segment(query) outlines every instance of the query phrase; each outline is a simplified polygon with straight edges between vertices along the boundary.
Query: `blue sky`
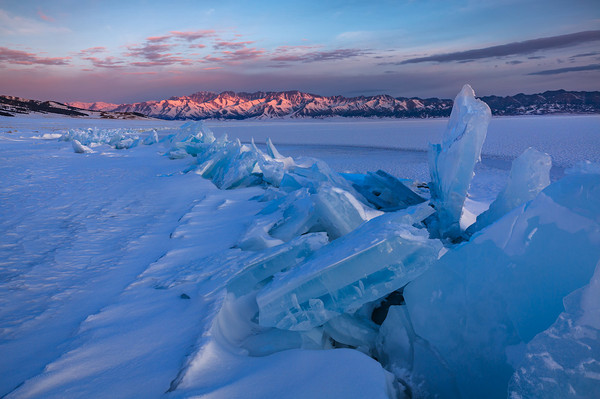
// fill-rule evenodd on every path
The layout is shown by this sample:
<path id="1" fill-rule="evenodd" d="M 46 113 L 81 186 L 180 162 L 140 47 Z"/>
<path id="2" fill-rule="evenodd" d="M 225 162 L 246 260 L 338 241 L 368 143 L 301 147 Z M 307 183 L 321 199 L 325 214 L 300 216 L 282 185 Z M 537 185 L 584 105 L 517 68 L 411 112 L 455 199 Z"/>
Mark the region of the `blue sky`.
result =
<path id="1" fill-rule="evenodd" d="M 244 91 L 299 90 L 326 95 L 339 94 L 349 96 L 385 93 L 395 96 L 452 97 L 464 83 L 470 83 L 479 95 L 529 93 L 561 88 L 572 90 L 600 90 L 600 6 L 598 2 L 581 0 L 561 1 L 281 1 L 4 1 L 0 0 L 0 80 L 3 94 L 42 99 L 125 102 L 159 99 L 201 91 Z"/>

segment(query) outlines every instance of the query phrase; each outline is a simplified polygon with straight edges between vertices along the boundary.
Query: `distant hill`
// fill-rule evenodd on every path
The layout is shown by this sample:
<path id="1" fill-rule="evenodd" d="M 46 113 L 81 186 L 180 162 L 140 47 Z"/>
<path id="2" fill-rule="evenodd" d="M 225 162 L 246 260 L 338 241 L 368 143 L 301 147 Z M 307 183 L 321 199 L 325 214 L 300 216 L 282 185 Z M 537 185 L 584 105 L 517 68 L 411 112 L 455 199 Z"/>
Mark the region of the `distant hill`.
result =
<path id="1" fill-rule="evenodd" d="M 371 117 L 424 118 L 449 116 L 453 101 L 449 99 L 427 98 L 428 99 L 395 97 L 387 95 L 363 96 L 349 98 L 341 96 L 323 96 L 296 91 L 241 93 L 227 91 L 222 93 L 200 92 L 188 96 L 176 97 L 158 101 L 150 101 L 128 104 L 88 103 L 74 102 L 68 105 L 86 109 L 106 111 L 134 112 L 162 119 L 204 119 L 291 118 L 340 116 L 345 117 Z M 530 95 L 520 94 L 504 97 L 493 96 L 481 97 L 491 107 L 493 115 L 532 115 L 566 113 L 600 113 L 600 92 L 579 92 L 559 90 Z"/>
<path id="2" fill-rule="evenodd" d="M 0 95 L 0 116 L 11 117 L 17 115 L 21 115 L 34 113 L 49 114 L 54 114 L 75 117 L 96 117 L 108 119 L 146 119 L 150 116 L 134 112 L 115 112 L 107 110 L 94 110 L 84 109 L 54 101 L 42 101 L 26 99 L 18 97 Z"/>

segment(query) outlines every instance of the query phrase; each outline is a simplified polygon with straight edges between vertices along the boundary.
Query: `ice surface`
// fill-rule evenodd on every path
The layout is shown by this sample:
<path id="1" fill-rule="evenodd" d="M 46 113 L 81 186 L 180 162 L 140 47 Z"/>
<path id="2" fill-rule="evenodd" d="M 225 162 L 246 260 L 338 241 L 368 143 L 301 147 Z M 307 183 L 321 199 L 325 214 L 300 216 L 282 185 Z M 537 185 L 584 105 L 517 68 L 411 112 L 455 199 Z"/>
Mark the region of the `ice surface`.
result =
<path id="1" fill-rule="evenodd" d="M 474 167 L 480 159 L 481 150 L 486 137 L 487 127 L 491 118 L 491 112 L 487 104 L 475 98 L 475 93 L 469 85 L 465 85 L 455 99 L 450 119 L 443 136 L 441 144 L 431 144 L 429 150 L 429 163 L 431 182 L 430 187 L 432 199 L 432 203 L 437 210 L 436 219 L 431 229 L 441 237 L 457 238 L 461 233 L 459 222 L 467 192 L 474 174 Z"/>
<path id="2" fill-rule="evenodd" d="M 420 375 L 433 387 L 457 386 L 462 397 L 505 397 L 508 382 L 524 354 L 520 348 L 552 324 L 563 310 L 562 298 L 588 283 L 600 259 L 600 174 L 572 174 L 549 186 L 530 202 L 516 209 L 486 229 L 475 235 L 471 241 L 449 251 L 433 267 L 404 288 L 404 296 L 415 339 L 426 344 L 430 352 L 419 359 L 415 351 L 412 365 L 413 375 Z M 453 383 L 436 381 L 438 375 L 435 369 L 447 369 Z M 454 398 L 453 392 L 441 388 L 429 393 Z M 430 360 L 435 353 L 436 363 Z"/>
<path id="3" fill-rule="evenodd" d="M 541 397 L 554 399 L 571 398 L 592 398 L 600 392 L 600 264 L 599 262 L 589 284 L 566 297 L 564 301 L 565 310 L 549 329 L 539 334 L 528 344 L 524 359 L 518 366 L 509 385 L 509 398 L 514 399 Z"/>
<path id="4" fill-rule="evenodd" d="M 429 239 L 427 232 L 403 223 L 407 215 L 400 212 L 385 214 L 366 222 L 358 228 L 317 251 L 310 259 L 286 273 L 276 276 L 274 280 L 262 289 L 257 296 L 257 302 L 259 306 L 259 324 L 283 329 L 298 330 L 307 330 L 323 324 L 334 317 L 346 312 L 353 312 L 367 302 L 376 300 L 401 287 L 422 273 L 437 259 L 441 246 L 440 241 Z M 425 206 L 420 208 L 424 217 L 431 213 L 430 208 Z"/>
<path id="5" fill-rule="evenodd" d="M 506 186 L 499 194 L 495 201 L 490 205 L 489 209 L 478 216 L 476 222 L 467 229 L 467 233 L 471 234 L 489 225 L 500 218 L 513 209 L 532 199 L 541 191 L 550 184 L 550 170 L 552 163 L 550 156 L 540 152 L 532 148 L 528 148 L 523 154 L 513 161 L 508 182 Z"/>
<path id="6" fill-rule="evenodd" d="M 369 172 L 365 175 L 353 175 L 347 174 L 343 176 L 351 181 L 354 188 L 371 204 L 378 209 L 385 211 L 393 211 L 407 208 L 425 201 L 424 199 L 409 188 L 400 180 L 382 170 L 375 172 Z"/>

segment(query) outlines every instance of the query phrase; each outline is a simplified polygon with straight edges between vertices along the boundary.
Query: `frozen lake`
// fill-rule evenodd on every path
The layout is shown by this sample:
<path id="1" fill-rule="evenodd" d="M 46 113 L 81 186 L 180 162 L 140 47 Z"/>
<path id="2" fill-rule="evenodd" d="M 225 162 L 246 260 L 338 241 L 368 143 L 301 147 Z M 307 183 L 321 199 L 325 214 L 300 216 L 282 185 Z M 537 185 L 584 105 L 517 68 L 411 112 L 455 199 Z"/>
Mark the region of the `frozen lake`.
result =
<path id="1" fill-rule="evenodd" d="M 238 138 L 243 142 L 250 142 L 253 137 L 257 144 L 264 144 L 270 137 L 282 153 L 293 157 L 308 156 L 323 159 L 336 170 L 342 172 L 363 172 L 381 169 L 397 176 L 427 181 L 428 176 L 426 154 L 429 142 L 439 142 L 447 122 L 446 118 L 417 120 L 409 119 L 350 119 L 332 118 L 320 120 L 284 120 L 208 121 L 204 122 L 218 135 L 226 133 L 232 138 Z M 530 146 L 551 155 L 554 167 L 552 174 L 554 178 L 561 176 L 565 167 L 569 167 L 582 159 L 600 163 L 600 115 L 561 115 L 551 116 L 498 117 L 492 119 L 482 153 L 483 162 L 482 166 L 502 170 L 510 170 L 510 162 Z M 38 132 L 59 131 L 69 128 L 104 127 L 109 128 L 126 127 L 144 129 L 152 128 L 167 129 L 180 126 L 183 121 L 135 120 L 131 121 L 82 119 L 39 116 L 33 117 L 0 118 L 0 132 L 33 133 Z"/>

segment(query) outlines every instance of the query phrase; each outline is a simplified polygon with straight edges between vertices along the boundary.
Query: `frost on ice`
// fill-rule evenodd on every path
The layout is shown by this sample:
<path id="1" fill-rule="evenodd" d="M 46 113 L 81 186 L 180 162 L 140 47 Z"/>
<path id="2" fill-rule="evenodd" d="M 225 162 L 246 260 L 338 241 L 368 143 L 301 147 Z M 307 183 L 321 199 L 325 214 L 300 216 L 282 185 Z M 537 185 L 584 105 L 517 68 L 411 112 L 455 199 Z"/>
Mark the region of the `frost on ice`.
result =
<path id="1" fill-rule="evenodd" d="M 475 93 L 469 85 L 465 85 L 455 99 L 449 122 L 442 139 L 442 143 L 430 145 L 429 158 L 431 202 L 437 211 L 435 218 L 431 222 L 431 229 L 437 235 L 444 238 L 457 239 L 461 234 L 459 222 L 467 192 L 474 174 L 474 167 L 479 160 L 481 151 L 487 132 L 487 127 L 491 118 L 491 112 L 487 104 L 475 98 Z"/>

